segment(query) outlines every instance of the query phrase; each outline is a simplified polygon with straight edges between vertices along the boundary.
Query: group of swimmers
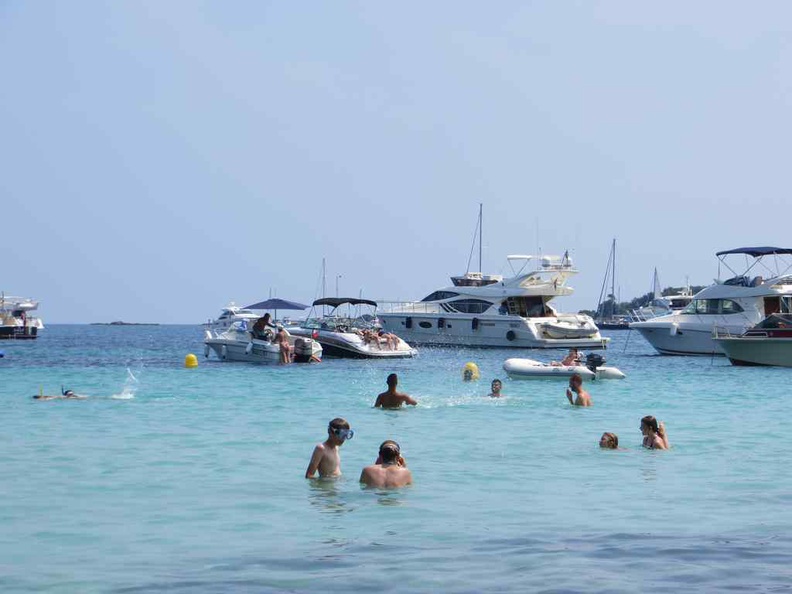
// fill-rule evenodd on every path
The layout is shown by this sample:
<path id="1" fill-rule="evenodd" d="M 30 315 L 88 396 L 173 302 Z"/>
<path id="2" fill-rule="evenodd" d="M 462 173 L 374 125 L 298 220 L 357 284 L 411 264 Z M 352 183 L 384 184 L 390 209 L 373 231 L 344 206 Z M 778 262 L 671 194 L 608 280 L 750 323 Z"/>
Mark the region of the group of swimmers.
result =
<path id="1" fill-rule="evenodd" d="M 367 466 L 362 470 L 359 481 L 367 487 L 388 488 L 397 488 L 412 484 L 412 475 L 401 452 L 399 444 L 392 440 L 386 440 L 380 445 L 377 460 L 371 465 Z M 354 432 L 344 418 L 335 418 L 328 425 L 328 438 L 316 446 L 305 474 L 305 478 L 334 478 L 341 475 L 339 447 L 354 436 Z M 669 449 L 670 445 L 664 423 L 653 416 L 646 416 L 641 419 L 640 428 L 643 436 L 642 447 L 649 449 L 664 450 Z M 398 391 L 398 376 L 392 372 L 386 379 L 387 390 L 378 395 L 374 404 L 374 408 L 399 408 L 405 405 L 416 406 L 419 402 L 407 394 Z M 565 394 L 572 406 L 591 407 L 593 404 L 590 394 L 584 389 L 582 377 L 578 374 L 572 374 Z M 604 449 L 619 449 L 619 439 L 615 433 L 605 431 L 600 438 L 599 446 Z M 496 398 L 502 397 L 502 380 L 495 378 L 492 382 L 489 397 Z"/>

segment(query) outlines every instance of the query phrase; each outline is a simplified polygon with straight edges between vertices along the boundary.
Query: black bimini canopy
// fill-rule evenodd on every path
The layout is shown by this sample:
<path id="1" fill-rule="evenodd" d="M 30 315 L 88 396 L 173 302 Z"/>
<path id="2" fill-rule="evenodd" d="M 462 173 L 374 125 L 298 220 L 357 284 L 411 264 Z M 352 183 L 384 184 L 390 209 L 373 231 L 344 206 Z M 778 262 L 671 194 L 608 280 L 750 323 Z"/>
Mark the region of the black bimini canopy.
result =
<path id="1" fill-rule="evenodd" d="M 717 252 L 716 256 L 721 257 L 719 256 L 734 254 L 744 254 L 749 255 L 755 258 L 763 256 L 781 254 L 792 254 L 792 249 L 788 248 L 782 248 L 765 246 L 763 247 L 746 247 L 723 251 Z"/>
<path id="2" fill-rule="evenodd" d="M 278 298 L 272 298 L 267 300 L 250 305 L 245 307 L 245 309 L 250 309 L 265 310 L 269 309 L 274 310 L 303 310 L 308 308 L 310 306 L 299 303 Z"/>
<path id="3" fill-rule="evenodd" d="M 353 305 L 358 305 L 362 304 L 377 307 L 377 303 L 374 301 L 364 299 L 352 298 L 322 298 L 313 302 L 313 306 L 327 305 L 336 308 L 343 304 L 347 303 Z"/>

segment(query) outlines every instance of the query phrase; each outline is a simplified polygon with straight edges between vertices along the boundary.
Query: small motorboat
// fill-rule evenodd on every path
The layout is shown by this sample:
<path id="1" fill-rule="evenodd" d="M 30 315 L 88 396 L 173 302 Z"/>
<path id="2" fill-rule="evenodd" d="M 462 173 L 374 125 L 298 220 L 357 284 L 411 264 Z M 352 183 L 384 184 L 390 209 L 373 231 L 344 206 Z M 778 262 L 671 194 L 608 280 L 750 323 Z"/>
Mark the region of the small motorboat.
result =
<path id="1" fill-rule="evenodd" d="M 261 336 L 256 337 L 248 330 L 247 321 L 235 321 L 227 330 L 219 331 L 210 327 L 205 328 L 204 354 L 207 359 L 212 351 L 222 361 L 234 361 L 264 363 L 280 363 L 280 345 L 274 342 L 274 333 L 268 332 Z M 322 346 L 316 341 L 311 338 L 291 335 L 286 331 L 293 354 L 293 362 L 305 363 L 321 361 Z"/>
<path id="2" fill-rule="evenodd" d="M 542 324 L 543 333 L 552 339 L 581 339 L 593 337 L 598 332 L 598 328 L 588 319 L 573 322 L 571 321 L 558 319 L 553 321 Z"/>
<path id="3" fill-rule="evenodd" d="M 739 336 L 735 336 L 722 332 L 716 327 L 713 336 L 714 341 L 726 355 L 734 366 L 773 366 L 792 367 L 792 314 L 786 313 L 775 313 L 770 315 L 757 325 L 749 329 Z"/>
<path id="4" fill-rule="evenodd" d="M 505 361 L 503 367 L 509 378 L 516 380 L 531 379 L 568 378 L 575 374 L 579 375 L 584 379 L 594 380 L 599 379 L 625 379 L 625 374 L 615 367 L 604 366 L 605 360 L 601 355 L 591 353 L 587 356 L 585 365 L 554 365 L 530 359 L 520 358 L 510 358 Z"/>
<path id="5" fill-rule="evenodd" d="M 330 308 L 330 313 L 320 317 L 310 315 L 303 327 L 289 330 L 296 335 L 309 337 L 321 344 L 324 354 L 329 357 L 350 358 L 385 359 L 414 357 L 418 351 L 395 334 L 383 331 L 378 325 L 376 314 L 377 303 L 371 300 L 354 298 L 324 298 L 314 301 L 312 315 L 316 308 L 326 306 Z M 373 308 L 373 312 L 360 315 L 339 315 L 339 308 L 344 305 L 356 308 L 361 305 Z"/>

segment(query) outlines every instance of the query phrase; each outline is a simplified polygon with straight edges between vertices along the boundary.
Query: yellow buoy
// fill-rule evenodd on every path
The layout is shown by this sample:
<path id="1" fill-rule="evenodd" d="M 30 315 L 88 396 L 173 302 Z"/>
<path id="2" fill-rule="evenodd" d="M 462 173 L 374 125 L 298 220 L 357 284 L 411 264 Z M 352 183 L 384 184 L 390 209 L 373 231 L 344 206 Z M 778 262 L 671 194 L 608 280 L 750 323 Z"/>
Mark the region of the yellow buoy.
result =
<path id="1" fill-rule="evenodd" d="M 480 377 L 480 372 L 478 367 L 474 362 L 469 362 L 464 365 L 463 371 L 463 381 L 469 381 L 478 380 Z"/>
<path id="2" fill-rule="evenodd" d="M 195 354 L 190 353 L 186 355 L 184 364 L 186 368 L 194 368 L 198 367 L 198 360 Z"/>

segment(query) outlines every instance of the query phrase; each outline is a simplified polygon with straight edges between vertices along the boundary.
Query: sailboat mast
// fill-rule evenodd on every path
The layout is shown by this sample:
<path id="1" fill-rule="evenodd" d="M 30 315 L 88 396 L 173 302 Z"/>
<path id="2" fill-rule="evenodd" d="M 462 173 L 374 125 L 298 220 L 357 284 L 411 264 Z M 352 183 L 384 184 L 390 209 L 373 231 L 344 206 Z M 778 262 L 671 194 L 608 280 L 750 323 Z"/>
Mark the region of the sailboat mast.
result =
<path id="1" fill-rule="evenodd" d="M 612 265 L 612 282 L 611 293 L 613 301 L 612 300 L 612 305 L 611 318 L 615 317 L 616 301 L 615 286 L 616 264 L 616 240 L 614 237 L 612 245 L 612 256 L 613 260 Z"/>
<path id="2" fill-rule="evenodd" d="M 479 222 L 479 272 L 483 272 L 482 262 L 482 258 L 483 230 L 483 203 L 480 203 Z"/>

